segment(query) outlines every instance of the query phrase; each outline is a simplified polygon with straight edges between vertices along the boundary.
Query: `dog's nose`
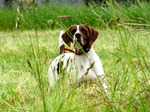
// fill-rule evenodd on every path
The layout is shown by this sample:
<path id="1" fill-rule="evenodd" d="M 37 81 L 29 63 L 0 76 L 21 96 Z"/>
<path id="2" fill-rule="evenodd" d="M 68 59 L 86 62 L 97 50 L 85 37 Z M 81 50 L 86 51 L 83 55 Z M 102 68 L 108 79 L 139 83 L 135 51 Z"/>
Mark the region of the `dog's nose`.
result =
<path id="1" fill-rule="evenodd" d="M 77 39 L 80 39 L 81 35 L 80 33 L 76 33 L 75 36 Z"/>

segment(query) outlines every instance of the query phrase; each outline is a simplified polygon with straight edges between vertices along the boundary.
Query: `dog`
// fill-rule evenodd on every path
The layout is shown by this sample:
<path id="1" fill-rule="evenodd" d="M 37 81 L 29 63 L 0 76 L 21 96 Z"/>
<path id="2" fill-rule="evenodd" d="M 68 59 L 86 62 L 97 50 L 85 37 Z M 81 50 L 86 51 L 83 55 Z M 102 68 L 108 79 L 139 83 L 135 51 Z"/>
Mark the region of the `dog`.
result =
<path id="1" fill-rule="evenodd" d="M 65 32 L 61 31 L 60 36 L 60 43 L 59 41 L 60 47 L 60 55 L 53 60 L 49 68 L 48 73 L 50 88 L 52 88 L 56 82 L 60 79 L 60 69 L 68 75 L 70 75 L 72 80 L 77 83 L 82 83 L 87 82 L 93 80 L 97 82 L 100 82 L 106 93 L 108 89 L 108 88 L 106 84 L 106 80 L 103 69 L 102 64 L 98 56 L 95 52 L 93 46 L 93 42 L 97 39 L 98 35 L 98 31 L 87 25 L 73 25 Z M 74 50 L 72 50 L 65 48 L 65 44 L 66 44 L 70 47 L 71 43 L 73 46 Z M 65 53 L 65 51 L 68 51 L 72 53 Z"/>

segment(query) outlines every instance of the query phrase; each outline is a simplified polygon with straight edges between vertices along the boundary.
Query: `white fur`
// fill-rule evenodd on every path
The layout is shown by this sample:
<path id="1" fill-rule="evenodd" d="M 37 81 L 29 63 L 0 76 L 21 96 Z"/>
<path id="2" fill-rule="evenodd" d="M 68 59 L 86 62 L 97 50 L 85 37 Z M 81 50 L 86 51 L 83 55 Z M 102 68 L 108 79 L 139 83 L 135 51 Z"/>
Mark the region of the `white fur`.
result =
<path id="1" fill-rule="evenodd" d="M 60 46 L 64 45 L 64 42 L 62 38 L 61 37 L 64 32 L 65 31 L 61 31 L 60 33 L 59 44 Z"/>

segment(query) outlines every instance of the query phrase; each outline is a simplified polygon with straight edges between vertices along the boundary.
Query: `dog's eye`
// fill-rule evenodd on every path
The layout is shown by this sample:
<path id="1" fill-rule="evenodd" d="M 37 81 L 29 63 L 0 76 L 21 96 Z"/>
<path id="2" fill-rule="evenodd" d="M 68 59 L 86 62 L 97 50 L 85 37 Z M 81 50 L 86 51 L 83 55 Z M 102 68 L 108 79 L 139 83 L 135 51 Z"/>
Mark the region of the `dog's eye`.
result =
<path id="1" fill-rule="evenodd" d="M 88 32 L 84 29 L 81 29 L 81 32 L 85 34 Z"/>
<path id="2" fill-rule="evenodd" d="M 75 29 L 70 32 L 73 34 L 73 36 L 76 31 L 76 29 Z"/>

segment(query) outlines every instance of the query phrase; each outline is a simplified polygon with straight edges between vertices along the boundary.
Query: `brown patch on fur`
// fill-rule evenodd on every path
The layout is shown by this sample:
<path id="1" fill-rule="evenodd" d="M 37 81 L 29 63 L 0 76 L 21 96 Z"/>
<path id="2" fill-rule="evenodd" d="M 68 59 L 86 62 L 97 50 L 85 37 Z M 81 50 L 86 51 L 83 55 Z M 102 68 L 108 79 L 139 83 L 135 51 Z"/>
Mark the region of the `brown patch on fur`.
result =
<path id="1" fill-rule="evenodd" d="M 60 54 L 65 53 L 64 49 L 65 47 L 66 46 L 62 45 L 60 47 Z"/>
<path id="2" fill-rule="evenodd" d="M 98 31 L 89 26 L 85 25 L 86 28 L 87 26 L 89 33 L 88 38 L 89 36 L 89 42 L 91 46 L 96 39 L 97 39 L 98 35 Z"/>
<path id="3" fill-rule="evenodd" d="M 76 31 L 76 26 L 71 26 L 62 36 L 63 41 L 69 46 L 70 46 L 70 43 L 74 41 L 72 39 L 73 37 L 73 36 Z"/>

